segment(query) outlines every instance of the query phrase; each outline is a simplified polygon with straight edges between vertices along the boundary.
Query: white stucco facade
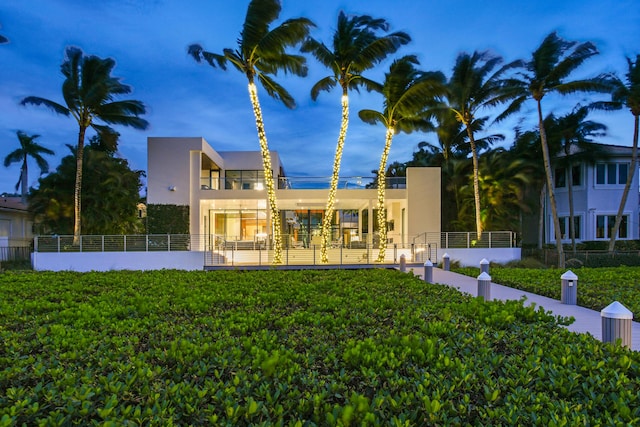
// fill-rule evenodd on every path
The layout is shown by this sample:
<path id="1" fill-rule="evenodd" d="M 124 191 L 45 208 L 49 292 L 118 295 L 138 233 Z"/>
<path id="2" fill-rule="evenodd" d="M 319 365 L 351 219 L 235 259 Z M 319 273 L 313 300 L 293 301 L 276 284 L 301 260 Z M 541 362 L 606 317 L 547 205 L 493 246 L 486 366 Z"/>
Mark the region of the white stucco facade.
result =
<path id="1" fill-rule="evenodd" d="M 217 151 L 202 137 L 148 137 L 147 203 L 185 205 L 190 206 L 190 234 L 206 236 L 240 244 L 260 241 L 271 234 L 271 224 L 262 168 L 260 151 Z M 440 233 L 440 168 L 408 168 L 406 179 L 390 180 L 386 193 L 386 205 L 389 243 L 404 245 L 409 244 L 414 236 L 424 233 Z M 286 176 L 278 152 L 271 152 L 274 179 L 276 183 L 276 196 L 287 243 L 307 247 L 318 243 L 320 226 L 328 195 L 329 179 L 298 178 Z M 344 245 L 374 243 L 377 229 L 375 209 L 377 204 L 377 189 L 365 187 L 370 179 L 358 177 L 342 178 L 336 195 L 333 239 Z"/>
<path id="2" fill-rule="evenodd" d="M 631 161 L 631 148 L 598 144 L 604 151 L 594 162 L 577 162 L 571 165 L 572 175 L 576 182 L 572 185 L 574 218 L 577 241 L 602 241 L 609 240 L 610 230 L 613 226 L 613 220 L 618 210 Z M 631 186 L 623 213 L 623 221 L 620 232 L 616 239 L 621 240 L 639 239 L 639 193 L 638 168 L 636 167 Z M 564 165 L 555 169 L 554 174 L 556 201 L 564 243 L 571 242 L 569 231 L 570 206 L 569 199 L 569 167 Z M 555 243 L 555 238 L 551 210 L 547 199 L 545 210 L 546 231 L 545 238 L 547 243 Z"/>

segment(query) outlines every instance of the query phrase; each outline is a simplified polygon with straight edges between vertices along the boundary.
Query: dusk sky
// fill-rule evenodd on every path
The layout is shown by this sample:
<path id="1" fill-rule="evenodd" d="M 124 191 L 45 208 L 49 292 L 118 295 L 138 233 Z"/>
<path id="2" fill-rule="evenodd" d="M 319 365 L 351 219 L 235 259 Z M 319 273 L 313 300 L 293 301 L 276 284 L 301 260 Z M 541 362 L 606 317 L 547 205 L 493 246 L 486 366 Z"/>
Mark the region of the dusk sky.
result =
<path id="1" fill-rule="evenodd" d="M 17 130 L 42 135 L 37 141 L 57 153 L 47 158 L 53 171 L 69 151 L 64 144 L 76 145 L 78 128 L 74 118 L 59 116 L 43 107 L 19 106 L 20 100 L 29 95 L 44 97 L 63 104 L 60 67 L 66 46 L 79 46 L 86 54 L 115 58 L 117 65 L 113 73 L 134 89 L 128 98 L 143 101 L 148 108 L 149 130 L 142 131 L 116 126 L 121 135 L 119 153 L 130 162 L 132 168 L 146 170 L 146 142 L 148 136 L 202 136 L 217 150 L 259 150 L 255 124 L 248 96 L 246 78 L 230 66 L 226 72 L 195 61 L 187 55 L 187 45 L 198 42 L 208 51 L 221 52 L 223 48 L 235 48 L 249 0 L 0 0 L 0 33 L 11 41 L 0 46 L 0 158 L 18 147 Z M 595 42 L 601 54 L 587 62 L 575 77 L 586 77 L 614 71 L 623 77 L 627 67 L 625 58 L 640 54 L 640 6 L 636 0 L 547 0 L 523 2 L 514 0 L 440 0 L 283 0 L 281 19 L 305 16 L 318 25 L 311 35 L 329 45 L 339 11 L 387 19 L 393 31 L 407 31 L 414 41 L 367 75 L 380 82 L 393 57 L 416 53 L 424 70 L 441 70 L 448 76 L 458 53 L 489 50 L 508 61 L 528 58 L 546 35 L 554 31 L 567 40 Z M 294 111 L 273 100 L 258 87 L 270 149 L 278 151 L 289 176 L 330 176 L 340 120 L 340 91 L 323 92 L 315 103 L 309 96 L 311 86 L 329 73 L 310 57 L 308 78 L 278 76 L 278 81 L 292 93 L 298 105 Z M 361 108 L 383 109 L 380 94 L 351 93 L 351 119 L 341 168 L 341 176 L 371 176 L 371 170 L 377 167 L 384 142 L 384 128 L 362 123 L 356 114 Z M 628 110 L 614 113 L 600 113 L 589 116 L 609 126 L 608 135 L 599 142 L 631 146 L 633 118 Z M 408 161 L 420 141 L 437 142 L 433 134 L 398 135 L 393 143 L 389 161 Z M 527 118 L 521 125 L 528 130 L 536 125 L 534 105 L 529 102 L 519 116 L 488 129 L 492 133 L 503 133 L 507 138 L 504 145 L 511 145 L 514 127 L 522 116 Z M 580 101 L 599 99 L 580 95 L 542 100 L 544 113 L 566 114 Z M 21 168 L 18 163 L 0 169 L 0 193 L 13 191 Z M 30 162 L 29 185 L 37 184 L 38 168 Z"/>

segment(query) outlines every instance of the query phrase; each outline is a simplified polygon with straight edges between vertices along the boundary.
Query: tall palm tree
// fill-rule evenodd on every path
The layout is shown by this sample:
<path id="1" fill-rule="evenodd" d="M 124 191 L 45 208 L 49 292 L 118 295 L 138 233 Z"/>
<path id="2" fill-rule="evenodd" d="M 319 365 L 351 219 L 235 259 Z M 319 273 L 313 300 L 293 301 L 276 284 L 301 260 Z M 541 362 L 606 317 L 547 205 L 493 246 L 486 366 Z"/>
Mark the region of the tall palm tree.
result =
<path id="1" fill-rule="evenodd" d="M 513 92 L 504 90 L 502 79 L 503 74 L 511 65 L 506 66 L 494 71 L 502 62 L 502 57 L 492 55 L 487 52 L 476 52 L 472 54 L 464 53 L 458 54 L 452 75 L 448 82 L 447 106 L 455 116 L 456 120 L 464 125 L 471 150 L 473 166 L 473 183 L 475 207 L 475 218 L 477 238 L 481 240 L 482 230 L 481 208 L 478 169 L 478 155 L 475 137 L 475 131 L 482 128 L 474 129 L 474 121 L 476 125 L 483 124 L 485 120 L 479 121 L 477 115 L 481 110 L 490 108 L 505 102 L 514 97 Z"/>
<path id="2" fill-rule="evenodd" d="M 637 168 L 637 160 L 640 108 L 640 55 L 636 55 L 635 62 L 631 59 L 627 57 L 628 69 L 626 76 L 626 82 L 616 77 L 612 81 L 613 88 L 611 102 L 594 103 L 594 108 L 615 109 L 628 108 L 634 117 L 634 132 L 632 144 L 632 159 L 620 204 L 613 229 L 611 233 L 608 250 L 613 253 L 615 246 L 615 241 L 618 234 L 624 209 L 628 196 L 633 178 Z"/>
<path id="3" fill-rule="evenodd" d="M 286 107 L 295 108 L 295 102 L 292 96 L 280 85 L 269 76 L 279 71 L 305 77 L 307 73 L 306 59 L 302 56 L 287 53 L 285 49 L 298 45 L 307 37 L 310 29 L 314 24 L 306 18 L 289 19 L 273 29 L 268 28 L 279 16 L 281 11 L 281 4 L 279 0 L 252 0 L 248 7 L 241 34 L 237 41 L 238 45 L 237 49 L 224 48 L 222 55 L 206 51 L 199 44 L 193 44 L 188 47 L 189 54 L 198 62 L 204 60 L 214 68 L 219 67 L 225 71 L 227 61 L 248 78 L 248 89 L 255 118 L 260 145 L 274 237 L 274 264 L 282 263 L 281 219 L 276 200 L 271 158 L 255 81 L 257 79 L 270 96 L 283 102 Z"/>
<path id="4" fill-rule="evenodd" d="M 328 263 L 327 248 L 331 238 L 331 222 L 333 214 L 342 154 L 349 121 L 349 90 L 358 90 L 361 86 L 369 91 L 382 89 L 377 83 L 363 76 L 362 73 L 372 68 L 411 40 L 408 34 L 401 31 L 379 36 L 379 31 L 388 31 L 390 25 L 383 19 L 375 19 L 369 16 L 347 16 L 344 12 L 340 12 L 331 48 L 312 38 L 308 38 L 302 46 L 302 52 L 309 52 L 332 73 L 315 83 L 311 90 L 312 99 L 316 100 L 321 91 L 329 91 L 338 84 L 342 91 L 341 104 L 342 108 L 341 123 L 334 159 L 330 188 L 322 227 L 321 250 L 321 262 Z"/>
<path id="5" fill-rule="evenodd" d="M 117 142 L 117 133 L 108 125 L 123 125 L 142 130 L 148 128 L 148 122 L 139 116 L 147 111 L 144 104 L 136 100 L 115 100 L 119 96 L 129 94 L 132 90 L 130 86 L 123 84 L 120 79 L 111 75 L 116 61 L 110 58 L 104 59 L 94 56 L 85 56 L 79 48 L 69 47 L 65 51 L 66 57 L 60 69 L 65 78 L 62 85 L 62 93 L 66 106 L 41 97 L 30 96 L 23 99 L 20 104 L 42 105 L 59 114 L 72 117 L 77 121 L 79 128 L 76 152 L 76 174 L 74 192 L 74 244 L 78 244 L 81 231 L 81 194 L 83 171 L 83 155 L 86 130 L 91 127 L 106 141 L 115 146 Z M 97 121 L 106 123 L 98 125 Z"/>
<path id="6" fill-rule="evenodd" d="M 414 55 L 408 55 L 394 61 L 385 75 L 382 91 L 384 98 L 384 110 L 380 112 L 366 109 L 359 112 L 359 117 L 367 123 L 372 124 L 382 123 L 386 129 L 385 145 L 380 160 L 380 164 L 377 175 L 377 185 L 378 193 L 377 214 L 379 237 L 379 254 L 376 262 L 384 262 L 387 237 L 385 198 L 386 188 L 385 173 L 388 156 L 394 135 L 399 132 L 428 131 L 433 130 L 430 113 L 426 112 L 428 107 L 432 107 L 439 101 L 438 97 L 443 95 L 445 91 L 443 74 L 438 72 L 425 72 L 417 70 L 414 65 L 420 64 Z"/>
<path id="7" fill-rule="evenodd" d="M 559 148 L 555 149 L 549 148 L 555 156 L 557 165 L 562 167 L 566 173 L 566 181 L 569 211 L 569 235 L 571 239 L 573 252 L 576 252 L 576 242 L 574 216 L 573 191 L 573 165 L 584 163 L 594 163 L 597 158 L 601 158 L 604 154 L 600 146 L 593 144 L 590 138 L 596 136 L 604 136 L 607 128 L 604 124 L 586 119 L 589 112 L 589 107 L 577 105 L 572 112 L 560 117 L 549 115 L 545 121 L 545 125 L 548 129 L 549 139 L 558 139 L 557 143 L 551 145 Z"/>
<path id="8" fill-rule="evenodd" d="M 564 269 L 564 258 L 557 207 L 552 179 L 551 162 L 544 122 L 541 102 L 545 95 L 553 92 L 564 95 L 580 92 L 605 92 L 610 88 L 605 79 L 601 77 L 567 81 L 570 75 L 587 60 L 598 53 L 595 45 L 590 42 L 581 43 L 566 41 L 553 32 L 546 37 L 541 44 L 533 53 L 529 61 L 517 61 L 514 65 L 522 70 L 517 75 L 505 81 L 505 86 L 511 90 L 519 93 L 512 103 L 499 118 L 518 110 L 525 101 L 531 98 L 537 103 L 538 123 L 549 202 L 552 213 L 559 267 Z"/>
<path id="9" fill-rule="evenodd" d="M 49 169 L 49 165 L 42 155 L 43 154 L 54 155 L 53 151 L 39 144 L 35 140 L 41 135 L 28 135 L 19 129 L 17 135 L 21 146 L 7 155 L 4 160 L 4 166 L 8 167 L 11 163 L 22 162 L 20 177 L 15 187 L 16 191 L 21 185 L 21 191 L 22 203 L 26 202 L 26 198 L 29 184 L 28 177 L 28 158 L 30 157 L 35 160 L 40 170 L 40 175 L 47 173 Z"/>

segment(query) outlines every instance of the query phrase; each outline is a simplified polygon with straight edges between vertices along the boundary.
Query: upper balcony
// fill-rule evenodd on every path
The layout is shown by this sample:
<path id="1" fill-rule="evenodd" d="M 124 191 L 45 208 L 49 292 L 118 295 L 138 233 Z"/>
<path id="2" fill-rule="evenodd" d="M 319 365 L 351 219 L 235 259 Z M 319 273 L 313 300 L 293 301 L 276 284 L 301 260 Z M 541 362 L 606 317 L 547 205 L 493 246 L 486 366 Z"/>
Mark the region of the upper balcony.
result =
<path id="1" fill-rule="evenodd" d="M 263 190 L 265 187 L 263 178 L 210 178 L 201 178 L 200 186 L 202 190 Z M 279 177 L 277 188 L 283 190 L 323 190 L 330 189 L 331 177 Z M 363 189 L 373 189 L 377 188 L 377 181 L 376 177 L 339 177 L 337 188 L 354 190 Z M 406 189 L 406 177 L 386 177 L 386 189 Z"/>

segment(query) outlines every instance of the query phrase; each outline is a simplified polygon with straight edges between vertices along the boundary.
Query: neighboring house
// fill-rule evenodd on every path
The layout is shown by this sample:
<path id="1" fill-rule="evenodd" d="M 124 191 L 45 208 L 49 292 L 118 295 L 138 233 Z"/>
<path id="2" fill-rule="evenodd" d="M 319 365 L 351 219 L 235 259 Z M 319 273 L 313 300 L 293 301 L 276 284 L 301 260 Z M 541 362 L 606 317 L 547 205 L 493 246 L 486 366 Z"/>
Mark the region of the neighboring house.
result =
<path id="1" fill-rule="evenodd" d="M 573 185 L 573 200 L 576 241 L 605 241 L 609 240 L 621 199 L 631 162 L 631 147 L 596 144 L 603 150 L 594 163 L 582 163 L 573 165 L 570 172 L 566 167 L 556 168 L 554 176 L 557 205 L 563 242 L 567 243 L 571 241 L 569 233 L 569 220 L 570 216 L 568 183 L 570 182 L 568 174 L 572 173 Z M 638 169 L 636 168 L 633 180 L 624 210 L 621 224 L 617 239 L 622 240 L 639 239 L 639 192 Z M 555 243 L 555 238 L 550 207 L 545 205 L 545 243 Z"/>
<path id="2" fill-rule="evenodd" d="M 265 241 L 272 235 L 270 213 L 268 209 L 261 155 L 259 151 L 216 151 L 202 137 L 148 137 L 147 204 L 189 205 L 190 235 L 216 236 L 213 241 L 244 243 L 249 245 Z M 440 168 L 408 168 L 406 178 L 389 178 L 386 200 L 389 243 L 401 245 L 411 244 L 413 238 L 424 233 L 440 233 Z M 283 243 L 289 247 L 307 247 L 320 244 L 320 231 L 329 189 L 329 179 L 286 177 L 279 154 L 271 152 L 274 179 L 277 185 L 276 193 L 283 227 Z M 343 247 L 352 247 L 376 242 L 376 220 L 377 190 L 364 188 L 374 178 L 353 177 L 341 178 L 337 194 L 332 242 Z"/>
<path id="3" fill-rule="evenodd" d="M 30 246 L 33 238 L 32 230 L 33 224 L 26 205 L 22 202 L 20 197 L 4 196 L 0 196 L 0 247 L 19 247 Z"/>

